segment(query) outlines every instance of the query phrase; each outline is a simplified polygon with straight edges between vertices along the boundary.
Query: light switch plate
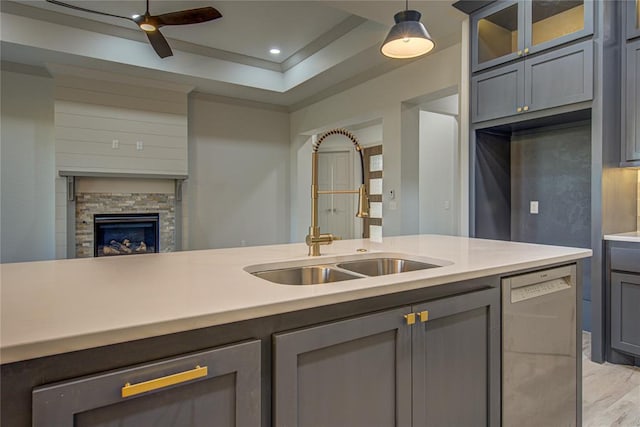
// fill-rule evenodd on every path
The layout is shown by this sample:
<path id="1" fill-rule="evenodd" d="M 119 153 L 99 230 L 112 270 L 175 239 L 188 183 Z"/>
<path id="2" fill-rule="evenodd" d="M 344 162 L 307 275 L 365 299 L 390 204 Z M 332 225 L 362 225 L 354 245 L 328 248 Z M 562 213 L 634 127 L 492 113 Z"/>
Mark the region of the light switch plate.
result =
<path id="1" fill-rule="evenodd" d="M 539 202 L 537 201 L 530 201 L 530 213 L 533 214 L 538 214 L 539 212 Z"/>

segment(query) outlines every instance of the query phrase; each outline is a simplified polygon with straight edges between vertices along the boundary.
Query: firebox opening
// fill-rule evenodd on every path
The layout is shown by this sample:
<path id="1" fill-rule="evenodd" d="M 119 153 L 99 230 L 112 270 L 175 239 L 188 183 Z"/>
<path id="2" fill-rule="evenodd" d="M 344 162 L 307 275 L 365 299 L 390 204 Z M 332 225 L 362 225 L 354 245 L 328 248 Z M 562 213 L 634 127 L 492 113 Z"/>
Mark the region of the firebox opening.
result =
<path id="1" fill-rule="evenodd" d="M 94 257 L 121 255 L 127 255 L 159 252 L 159 214 L 155 213 L 149 214 L 94 214 Z"/>

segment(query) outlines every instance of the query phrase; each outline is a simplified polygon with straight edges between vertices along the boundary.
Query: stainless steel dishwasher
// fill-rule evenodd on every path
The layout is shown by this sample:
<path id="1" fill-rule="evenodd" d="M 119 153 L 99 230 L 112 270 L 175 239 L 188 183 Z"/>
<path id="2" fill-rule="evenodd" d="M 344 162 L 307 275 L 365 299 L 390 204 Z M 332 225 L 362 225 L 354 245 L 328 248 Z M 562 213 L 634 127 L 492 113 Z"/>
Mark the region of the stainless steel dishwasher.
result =
<path id="1" fill-rule="evenodd" d="M 507 427 L 551 427 L 576 426 L 577 367 L 576 328 L 576 265 L 570 265 L 502 279 L 502 332 L 503 336 L 502 373 L 502 426 Z"/>

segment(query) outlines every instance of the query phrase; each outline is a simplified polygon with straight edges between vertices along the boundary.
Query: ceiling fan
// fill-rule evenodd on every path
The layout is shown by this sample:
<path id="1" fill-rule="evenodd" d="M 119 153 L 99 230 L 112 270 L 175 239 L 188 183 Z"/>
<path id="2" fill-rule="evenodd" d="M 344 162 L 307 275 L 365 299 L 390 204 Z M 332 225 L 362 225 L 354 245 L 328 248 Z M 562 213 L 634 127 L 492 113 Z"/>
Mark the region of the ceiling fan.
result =
<path id="1" fill-rule="evenodd" d="M 164 36 L 160 33 L 159 28 L 171 25 L 183 25 L 200 23 L 218 19 L 223 15 L 213 7 L 205 7 L 172 12 L 159 15 L 151 15 L 149 12 L 149 0 L 146 0 L 146 11 L 144 15 L 134 15 L 131 17 L 123 16 L 92 10 L 55 0 L 46 0 L 47 2 L 72 9 L 96 14 L 124 19 L 134 22 L 139 28 L 145 32 L 151 45 L 159 56 L 163 58 L 173 55 L 171 48 Z"/>

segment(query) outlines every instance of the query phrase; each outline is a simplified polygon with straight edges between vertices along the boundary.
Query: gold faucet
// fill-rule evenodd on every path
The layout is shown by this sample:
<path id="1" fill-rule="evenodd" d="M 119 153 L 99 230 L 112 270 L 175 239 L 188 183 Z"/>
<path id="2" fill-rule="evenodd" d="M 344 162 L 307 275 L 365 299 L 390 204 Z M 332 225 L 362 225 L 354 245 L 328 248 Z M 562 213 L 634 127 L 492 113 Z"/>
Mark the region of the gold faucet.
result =
<path id="1" fill-rule="evenodd" d="M 311 205 L 311 225 L 309 228 L 309 233 L 306 237 L 306 243 L 309 247 L 309 256 L 320 256 L 320 245 L 327 245 L 341 238 L 330 233 L 320 233 L 320 229 L 318 225 L 318 196 L 321 194 L 359 194 L 358 209 L 355 217 L 364 218 L 369 217 L 369 207 L 364 180 L 364 159 L 361 147 L 356 138 L 352 133 L 345 129 L 335 129 L 322 134 L 313 145 L 312 162 Z M 320 145 L 326 137 L 332 135 L 342 135 L 350 139 L 360 156 L 362 171 L 362 183 L 358 190 L 318 190 L 318 150 Z"/>

